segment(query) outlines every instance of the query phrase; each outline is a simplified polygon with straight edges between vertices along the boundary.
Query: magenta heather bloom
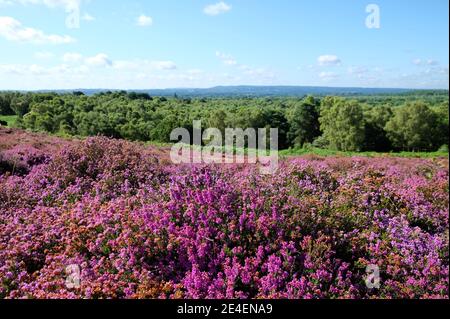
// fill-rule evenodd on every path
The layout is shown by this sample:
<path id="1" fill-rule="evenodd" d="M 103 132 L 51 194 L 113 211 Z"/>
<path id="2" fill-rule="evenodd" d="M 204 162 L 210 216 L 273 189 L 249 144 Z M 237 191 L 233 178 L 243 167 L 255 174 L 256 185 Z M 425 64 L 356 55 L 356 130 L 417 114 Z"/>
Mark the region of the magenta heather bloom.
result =
<path id="1" fill-rule="evenodd" d="M 101 138 L 90 138 L 85 141 L 69 144 L 58 151 L 50 152 L 24 147 L 16 147 L 0 153 L 0 298 L 446 298 L 449 285 L 448 240 L 448 161 L 386 158 L 300 158 L 281 161 L 277 175 L 263 177 L 256 166 L 179 166 L 166 163 L 138 144 Z M 367 265 L 378 265 L 382 282 L 379 289 L 369 289 L 365 283 Z M 80 273 L 66 273 L 69 265 L 74 265 Z M 73 280 L 73 285 L 67 285 L 68 278 Z"/>

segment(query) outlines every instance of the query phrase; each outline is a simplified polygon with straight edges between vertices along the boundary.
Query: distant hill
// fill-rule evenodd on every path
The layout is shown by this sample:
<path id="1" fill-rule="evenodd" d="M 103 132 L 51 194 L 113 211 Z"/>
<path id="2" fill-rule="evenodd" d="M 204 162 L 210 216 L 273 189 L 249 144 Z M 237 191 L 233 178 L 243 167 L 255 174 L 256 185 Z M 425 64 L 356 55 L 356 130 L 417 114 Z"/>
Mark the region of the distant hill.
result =
<path id="1" fill-rule="evenodd" d="M 350 96 L 374 95 L 407 94 L 413 94 L 416 92 L 426 93 L 447 92 L 446 90 L 419 90 L 409 89 L 387 88 L 368 88 L 346 87 L 325 87 L 303 86 L 219 86 L 210 88 L 179 88 L 159 89 L 137 90 L 127 90 L 142 93 L 147 93 L 153 96 L 163 96 L 167 97 L 176 95 L 180 97 L 275 97 L 279 96 L 286 97 L 302 97 L 306 95 L 324 96 L 327 95 Z M 120 91 L 112 89 L 75 89 L 73 90 L 41 90 L 38 92 L 50 92 L 67 93 L 75 91 L 80 91 L 87 95 L 91 95 L 102 92 L 113 91 Z"/>
<path id="2" fill-rule="evenodd" d="M 176 95 L 184 97 L 255 97 L 284 96 L 299 97 L 310 94 L 313 95 L 361 95 L 384 94 L 395 94 L 408 92 L 413 90 L 406 89 L 352 88 L 320 87 L 294 86 L 218 86 L 210 88 L 180 88 L 160 89 L 138 90 L 132 90 L 138 92 L 146 92 L 153 96 L 172 96 Z M 79 90 L 89 95 L 97 93 L 104 90 L 97 90 Z"/>

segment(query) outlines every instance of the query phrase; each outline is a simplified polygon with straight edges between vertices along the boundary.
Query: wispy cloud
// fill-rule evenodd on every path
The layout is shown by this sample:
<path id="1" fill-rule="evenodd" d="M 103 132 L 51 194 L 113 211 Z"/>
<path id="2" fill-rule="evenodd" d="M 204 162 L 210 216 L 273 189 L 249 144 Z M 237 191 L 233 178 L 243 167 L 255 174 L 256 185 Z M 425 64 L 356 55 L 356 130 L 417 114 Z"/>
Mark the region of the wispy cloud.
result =
<path id="1" fill-rule="evenodd" d="M 71 43 L 75 41 L 75 39 L 69 36 L 65 35 L 61 35 L 47 34 L 40 30 L 28 27 L 23 26 L 22 23 L 11 17 L 5 16 L 0 18 L 0 36 L 10 41 L 25 42 L 37 44 L 64 44 Z"/>
<path id="2" fill-rule="evenodd" d="M 423 59 L 417 58 L 412 61 L 413 63 L 414 64 L 418 66 L 435 66 L 439 64 L 438 61 L 437 61 L 433 59 Z"/>
<path id="3" fill-rule="evenodd" d="M 208 5 L 204 8 L 203 12 L 207 15 L 212 16 L 217 16 L 217 15 L 225 13 L 231 10 L 232 8 L 232 6 L 222 1 L 217 3 Z"/>
<path id="4" fill-rule="evenodd" d="M 337 79 L 339 77 L 338 74 L 337 74 L 333 72 L 322 72 L 320 73 L 319 74 L 319 78 L 320 78 L 325 81 L 329 81 Z"/>
<path id="5" fill-rule="evenodd" d="M 85 74 L 89 72 L 89 70 L 85 65 L 71 67 L 67 65 L 63 64 L 51 67 L 45 67 L 40 65 L 34 64 L 29 65 L 21 64 L 5 64 L 0 66 L 0 73 L 5 73 L 27 77 L 31 75 L 36 76 L 53 76 L 65 74 L 72 76 L 76 74 Z"/>
<path id="6" fill-rule="evenodd" d="M 89 22 L 95 21 L 95 17 L 94 17 L 91 15 L 87 13 L 85 13 L 81 16 L 81 20 L 83 20 Z"/>
<path id="7" fill-rule="evenodd" d="M 70 64 L 83 65 L 91 67 L 106 67 L 113 66 L 113 61 L 109 58 L 107 54 L 103 53 L 99 53 L 93 56 L 85 57 L 81 54 L 76 52 L 68 52 L 63 55 L 62 59 L 64 63 Z"/>
<path id="8" fill-rule="evenodd" d="M 17 4 L 24 5 L 44 5 L 50 8 L 57 8 L 72 9 L 76 7 L 79 7 L 81 3 L 81 0 L 0 0 L 0 6 L 8 6 Z"/>
<path id="9" fill-rule="evenodd" d="M 91 56 L 86 56 L 77 52 L 67 52 L 61 58 L 61 63 L 53 66 L 34 64 L 0 64 L 0 85 L 13 89 L 25 83 L 29 89 L 88 87 L 99 87 L 107 83 L 115 87 L 127 87 L 140 88 L 182 86 L 198 86 L 209 76 L 199 69 L 178 70 L 176 63 L 170 60 L 148 60 L 144 59 L 114 60 L 105 53 L 101 53 Z M 14 79 L 8 82 L 6 78 Z"/>
<path id="10" fill-rule="evenodd" d="M 70 53 L 65 53 L 63 56 L 63 62 L 68 63 L 73 63 L 80 62 L 83 58 L 83 57 L 80 53 L 76 53 L 68 52 Z"/>
<path id="11" fill-rule="evenodd" d="M 360 76 L 367 73 L 368 71 L 369 70 L 365 67 L 357 66 L 353 66 L 348 68 L 348 73 L 352 75 L 355 75 Z"/>
<path id="12" fill-rule="evenodd" d="M 177 67 L 175 63 L 171 61 L 153 61 L 149 64 L 153 67 L 158 70 L 175 70 Z"/>
<path id="13" fill-rule="evenodd" d="M 233 68 L 241 73 L 241 75 L 249 80 L 262 82 L 267 81 L 271 81 L 276 78 L 275 73 L 270 70 L 266 68 L 260 67 L 252 67 L 244 64 L 240 64 L 232 55 L 228 54 L 218 51 L 216 51 L 216 55 L 222 62 L 224 64 Z M 226 78 L 237 80 L 242 78 L 240 77 L 227 74 Z"/>
<path id="14" fill-rule="evenodd" d="M 216 51 L 216 55 L 224 64 L 232 66 L 233 65 L 237 65 L 237 61 L 234 58 L 234 57 L 229 54 L 226 54 L 222 52 L 218 51 Z"/>
<path id="15" fill-rule="evenodd" d="M 112 66 L 113 64 L 113 62 L 109 59 L 108 55 L 107 55 L 103 53 L 100 53 L 94 56 L 90 57 L 89 57 L 85 59 L 85 63 L 89 66 L 98 67 L 103 67 Z"/>

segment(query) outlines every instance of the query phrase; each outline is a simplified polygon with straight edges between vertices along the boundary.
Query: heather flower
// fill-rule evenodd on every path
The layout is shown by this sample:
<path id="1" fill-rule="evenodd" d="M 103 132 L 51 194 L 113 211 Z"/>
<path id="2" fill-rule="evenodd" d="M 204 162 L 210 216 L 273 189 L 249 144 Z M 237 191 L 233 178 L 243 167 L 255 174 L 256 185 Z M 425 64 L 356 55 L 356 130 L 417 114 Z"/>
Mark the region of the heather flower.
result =
<path id="1" fill-rule="evenodd" d="M 331 298 L 446 298 L 449 286 L 448 239 L 448 161 L 386 158 L 299 158 L 282 160 L 277 175 L 263 177 L 256 166 L 231 165 L 221 166 L 163 164 L 148 149 L 138 144 L 97 137 L 66 145 L 57 151 L 47 152 L 30 147 L 14 147 L 0 154 L 0 298 Z M 367 264 L 380 267 L 381 285 L 379 289 L 369 289 L 364 283 Z M 74 264 L 80 269 L 80 287 L 66 286 L 66 267 Z"/>

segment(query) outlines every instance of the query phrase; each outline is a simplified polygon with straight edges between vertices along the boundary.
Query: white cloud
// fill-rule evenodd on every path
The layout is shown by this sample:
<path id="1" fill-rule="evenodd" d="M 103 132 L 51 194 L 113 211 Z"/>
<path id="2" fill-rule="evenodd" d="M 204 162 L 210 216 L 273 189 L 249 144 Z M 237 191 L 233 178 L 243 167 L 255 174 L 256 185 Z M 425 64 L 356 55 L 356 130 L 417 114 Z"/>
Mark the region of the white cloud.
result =
<path id="1" fill-rule="evenodd" d="M 231 10 L 232 8 L 232 6 L 225 3 L 225 2 L 222 1 L 215 4 L 208 5 L 204 8 L 203 12 L 207 15 L 214 16 L 225 13 Z"/>
<path id="2" fill-rule="evenodd" d="M 448 76 L 449 68 L 444 66 L 444 67 L 434 65 L 430 65 L 432 66 L 428 67 L 422 71 L 421 72 L 420 74 L 423 75 L 437 76 L 446 75 Z"/>
<path id="3" fill-rule="evenodd" d="M 63 56 L 63 61 L 66 63 L 75 63 L 81 61 L 83 57 L 81 54 L 77 53 L 65 53 Z"/>
<path id="4" fill-rule="evenodd" d="M 341 64 L 341 60 L 335 55 L 320 55 L 317 60 L 319 65 L 322 66 L 334 66 L 339 65 Z"/>
<path id="5" fill-rule="evenodd" d="M 95 17 L 94 17 L 87 13 L 84 13 L 81 18 L 83 20 L 89 22 L 95 21 Z"/>
<path id="6" fill-rule="evenodd" d="M 413 60 L 413 64 L 417 65 L 418 66 L 435 66 L 439 64 L 438 61 L 437 61 L 433 59 L 422 59 L 418 58 Z"/>
<path id="7" fill-rule="evenodd" d="M 0 0 L 0 7 L 4 6 L 21 5 L 27 6 L 28 5 L 43 5 L 49 8 L 54 9 L 58 8 L 63 9 L 67 11 L 79 10 L 82 0 Z"/>
<path id="8" fill-rule="evenodd" d="M 50 8 L 54 8 L 58 7 L 69 8 L 79 7 L 81 2 L 81 0 L 0 0 L 0 5 L 12 5 L 16 4 L 27 5 L 44 5 Z"/>
<path id="9" fill-rule="evenodd" d="M 18 0 L 21 2 L 26 2 L 36 4 L 42 3 L 48 7 L 52 8 L 59 7 L 70 8 L 79 7 L 81 3 L 81 0 Z"/>
<path id="10" fill-rule="evenodd" d="M 120 60 L 118 61 L 114 61 L 113 64 L 113 68 L 121 70 L 131 70 L 138 69 L 140 64 L 138 61 L 130 61 L 124 60 Z"/>
<path id="11" fill-rule="evenodd" d="M 10 0 L 0 0 L 0 8 L 5 6 L 9 6 L 13 4 L 14 3 Z"/>
<path id="12" fill-rule="evenodd" d="M 66 74 L 70 75 L 87 73 L 90 70 L 85 66 L 70 67 L 64 64 L 59 65 L 51 67 L 45 67 L 40 65 L 34 64 L 29 65 L 17 64 L 8 64 L 4 65 L 0 65 L 0 73 L 6 73 L 15 75 L 19 75 L 29 77 L 30 75 L 37 76 L 52 76 Z"/>
<path id="13" fill-rule="evenodd" d="M 153 19 L 151 17 L 144 15 L 140 15 L 137 19 L 137 25 L 142 27 L 151 26 L 153 23 Z"/>
<path id="14" fill-rule="evenodd" d="M 231 55 L 227 54 L 217 51 L 216 54 L 217 57 L 225 64 L 230 66 L 237 65 L 237 62 Z"/>
<path id="15" fill-rule="evenodd" d="M 100 53 L 92 57 L 89 57 L 85 59 L 85 63 L 89 66 L 98 67 L 103 67 L 112 66 L 113 64 L 112 62 L 107 55 L 103 53 Z"/>
<path id="16" fill-rule="evenodd" d="M 104 67 L 113 66 L 114 64 L 108 56 L 109 55 L 103 54 L 105 53 L 100 53 L 94 56 L 88 57 L 84 57 L 82 54 L 74 52 L 68 52 L 63 55 L 62 59 L 64 63 L 81 65 L 93 67 Z"/>
<path id="17" fill-rule="evenodd" d="M 4 16 L 0 18 L 0 36 L 10 41 L 27 42 L 37 44 L 65 44 L 70 43 L 75 41 L 75 39 L 69 36 L 65 35 L 58 35 L 46 34 L 42 31 L 34 28 L 25 27 L 17 20 L 11 17 Z"/>
<path id="18" fill-rule="evenodd" d="M 204 71 L 200 69 L 191 69 L 187 71 L 187 74 L 192 75 L 199 75 L 204 73 Z"/>
<path id="19" fill-rule="evenodd" d="M 388 79 L 391 87 L 404 87 L 420 89 L 426 89 L 424 88 L 434 89 L 439 88 L 444 89 L 448 89 L 448 66 L 431 66 L 424 68 L 420 68 L 419 71 L 415 71 L 408 73 L 399 74 L 395 74 L 391 79 Z M 427 60 L 422 60 L 421 66 L 425 66 L 427 64 Z"/>
<path id="20" fill-rule="evenodd" d="M 36 52 L 34 55 L 35 58 L 44 60 L 46 59 L 50 59 L 54 57 L 54 54 L 52 52 L 44 51 L 39 51 L 41 52 Z"/>
<path id="21" fill-rule="evenodd" d="M 17 74 L 21 74 L 20 69 L 21 71 L 21 67 L 19 65 L 7 64 L 3 64 L 5 65 L 0 65 L 0 72 L 2 73 Z"/>
<path id="22" fill-rule="evenodd" d="M 225 65 L 233 67 L 234 70 L 239 70 L 242 77 L 228 74 L 225 77 L 228 79 L 233 79 L 237 81 L 243 78 L 245 78 L 249 81 L 260 84 L 267 84 L 277 77 L 276 76 L 275 73 L 270 70 L 266 68 L 260 67 L 253 67 L 243 64 L 238 63 L 236 59 L 232 55 L 228 54 L 218 51 L 216 51 L 216 55 Z"/>
<path id="23" fill-rule="evenodd" d="M 132 79 L 140 75 L 150 76 L 154 78 L 159 76 L 163 76 L 161 72 L 169 75 L 166 79 L 172 77 L 175 79 L 196 79 L 196 75 L 202 74 L 197 72 L 174 73 L 177 67 L 175 63 L 169 60 L 161 61 L 139 60 L 139 59 L 128 61 L 113 61 L 104 53 L 100 53 L 89 57 L 85 57 L 79 53 L 68 52 L 62 56 L 63 63 L 59 65 L 48 67 L 35 64 L 30 65 L 18 64 L 8 64 L 0 65 L 0 74 L 5 73 L 11 74 L 29 79 L 34 76 L 35 85 L 40 85 L 42 80 L 46 80 L 45 76 L 53 76 L 57 79 L 63 79 L 72 82 L 77 79 L 71 78 L 74 76 L 83 76 L 90 74 L 98 79 L 106 80 L 99 75 L 105 72 L 110 76 L 114 77 L 125 78 L 128 76 Z M 85 76 L 83 81 L 89 81 Z M 84 86 L 82 81 L 79 85 Z M 119 68 L 121 72 L 116 72 Z M 100 68 L 106 68 L 104 71 Z M 109 71 L 107 67 L 111 67 Z"/>
<path id="24" fill-rule="evenodd" d="M 13 90 L 20 89 L 34 90 L 47 89 L 59 89 L 92 88 L 105 87 L 105 82 L 109 88 L 128 89 L 137 89 L 187 87 L 210 87 L 220 85 L 242 85 L 246 84 L 257 85 L 266 85 L 273 84 L 273 77 L 262 75 L 247 76 L 239 74 L 226 74 L 215 72 L 210 72 L 194 69 L 165 71 L 153 69 L 152 62 L 147 60 L 144 65 L 140 65 L 135 69 L 127 69 L 117 73 L 116 65 L 118 61 L 114 61 L 113 68 L 91 68 L 83 64 L 62 64 L 50 67 L 35 65 L 0 65 L 0 87 Z M 136 59 L 131 61 L 133 65 L 142 61 Z M 231 70 L 238 71 L 238 67 Z"/>

